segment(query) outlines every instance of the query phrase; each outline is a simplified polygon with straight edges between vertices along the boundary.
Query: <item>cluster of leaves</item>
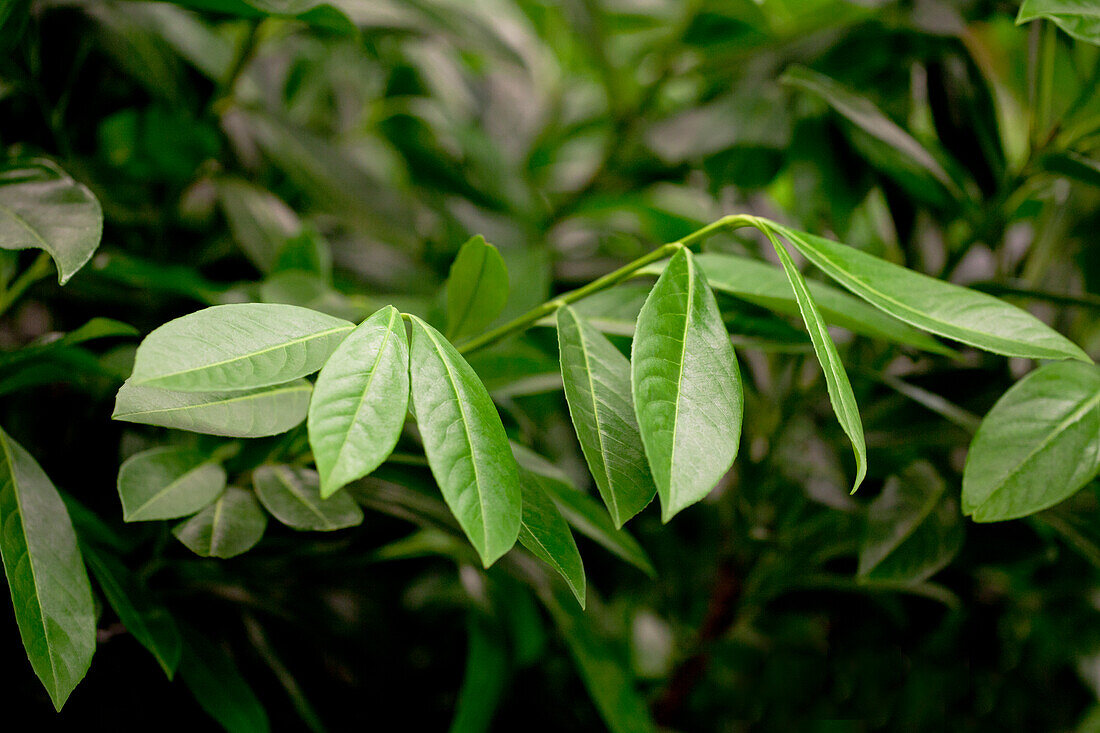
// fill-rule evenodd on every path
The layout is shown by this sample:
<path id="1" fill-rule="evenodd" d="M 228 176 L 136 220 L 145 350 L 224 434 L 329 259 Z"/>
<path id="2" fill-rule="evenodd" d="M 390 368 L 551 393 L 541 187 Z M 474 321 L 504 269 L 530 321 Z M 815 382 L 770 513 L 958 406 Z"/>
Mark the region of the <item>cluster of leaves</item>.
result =
<path id="1" fill-rule="evenodd" d="M 2 130 L 8 158 L 0 175 L 0 308 L 13 349 L 0 354 L 0 393 L 12 396 L 0 432 L 0 548 L 24 651 L 59 710 L 119 624 L 227 730 L 268 730 L 269 695 L 255 695 L 240 668 L 260 662 L 302 723 L 315 730 L 354 714 L 328 708 L 280 656 L 371 654 L 376 671 L 407 654 L 416 609 L 462 609 L 467 640 L 465 681 L 455 702 L 448 683 L 429 681 L 455 730 L 482 730 L 527 708 L 503 697 L 510 676 L 538 674 L 540 699 L 569 693 L 575 679 L 554 664 L 567 651 L 593 703 L 551 713 L 567 727 L 602 722 L 616 732 L 759 719 L 781 729 L 809 717 L 852 717 L 914 729 L 977 726 L 992 705 L 1006 727 L 1063 727 L 1082 713 L 1081 694 L 1046 711 L 1006 701 L 1059 684 L 1067 670 L 1095 688 L 1099 636 L 1094 607 L 1100 450 L 1100 373 L 1088 355 L 1100 341 L 1094 318 L 1099 263 L 1086 244 L 1096 220 L 1100 17 L 1086 3 L 1026 0 L 1016 18 L 1000 11 L 887 4 L 874 10 L 844 0 L 556 5 L 520 0 L 497 10 L 432 3 L 194 1 L 137 5 L 99 0 L 81 5 L 10 3 L 0 14 L 0 104 L 16 124 Z M 994 653 L 933 676 L 973 627 L 1004 629 Z M 350 579 L 414 557 L 419 577 L 397 572 L 390 592 L 364 594 Z M 599 565 L 595 585 L 579 551 L 591 540 L 656 580 Z M 309 620 L 333 634 L 327 644 L 273 645 L 273 631 Z M 904 621 L 934 601 L 947 609 L 933 630 L 900 644 Z M 796 675 L 817 693 L 810 709 L 794 712 L 777 680 Z M 1030 517 L 1016 535 L 967 533 L 962 516 L 983 522 Z M 850 597 L 876 613 L 873 634 L 839 624 Z M 920 660 L 911 681 L 884 695 L 894 654 Z M 363 647 L 365 618 L 383 613 L 396 641 Z M 119 503 L 85 487 L 85 465 L 117 479 Z M 51 394 L 76 430 L 62 433 L 36 402 Z M 48 52 L 68 36 L 83 41 L 56 69 Z M 87 456 L 64 468 L 75 435 L 87 436 Z M 102 409 L 114 395 L 114 419 L 141 425 L 118 433 Z M 666 527 L 671 517 L 709 497 L 707 506 Z M 43 318 L 84 324 L 55 334 Z M 34 456 L 73 489 L 60 492 Z M 841 655 L 811 671 L 805 658 Z M 547 645 L 547 619 L 564 650 Z M 847 496 L 867 482 L 871 500 Z"/>

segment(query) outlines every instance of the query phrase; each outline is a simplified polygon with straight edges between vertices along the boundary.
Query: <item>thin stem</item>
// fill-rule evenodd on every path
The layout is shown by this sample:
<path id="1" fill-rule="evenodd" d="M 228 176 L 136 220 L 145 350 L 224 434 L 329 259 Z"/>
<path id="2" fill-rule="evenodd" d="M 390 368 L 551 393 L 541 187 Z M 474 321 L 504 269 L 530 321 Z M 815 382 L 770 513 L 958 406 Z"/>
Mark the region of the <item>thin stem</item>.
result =
<path id="1" fill-rule="evenodd" d="M 524 314 L 457 347 L 459 352 L 465 354 L 493 344 L 515 333 L 522 332 L 544 317 L 554 313 L 557 309 L 614 286 L 633 276 L 637 271 L 652 263 L 666 258 L 683 248 L 692 246 L 716 232 L 746 226 L 759 226 L 755 217 L 748 215 L 729 215 L 720 219 L 675 242 L 665 244 L 620 268 L 599 278 L 580 288 L 570 291 L 540 305 Z"/>
<path id="2" fill-rule="evenodd" d="M 31 265 L 24 270 L 11 286 L 0 294 L 0 315 L 4 314 L 23 294 L 33 284 L 49 275 L 50 271 L 50 254 L 41 251 Z"/>

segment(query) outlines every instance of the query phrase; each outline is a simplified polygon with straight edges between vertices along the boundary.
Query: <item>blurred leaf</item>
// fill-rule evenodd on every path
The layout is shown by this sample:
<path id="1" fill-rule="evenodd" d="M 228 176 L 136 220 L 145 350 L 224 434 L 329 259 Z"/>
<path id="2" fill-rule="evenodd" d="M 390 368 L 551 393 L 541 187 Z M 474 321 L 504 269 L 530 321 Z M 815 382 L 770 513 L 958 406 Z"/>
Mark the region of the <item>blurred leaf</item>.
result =
<path id="1" fill-rule="evenodd" d="M 1046 365 L 1032 372 L 1006 392 L 984 419 L 970 447 L 963 477 L 962 500 L 963 511 L 979 523 L 1022 517 L 1049 507 L 1069 497 L 1100 472 L 1100 371 L 1093 365 L 1063 362 Z"/>
<path id="2" fill-rule="evenodd" d="M 0 369 L 29 360 L 53 356 L 57 350 L 92 340 L 135 336 L 139 333 L 133 326 L 107 318 L 93 318 L 75 330 L 63 334 L 53 333 L 47 334 L 31 344 L 13 352 L 0 353 Z"/>
<path id="3" fill-rule="evenodd" d="M 267 522 L 267 517 L 253 493 L 237 487 L 229 487 L 215 502 L 191 518 L 173 528 L 173 535 L 193 552 L 203 557 L 230 558 L 248 551 L 262 538 Z"/>
<path id="4" fill-rule="evenodd" d="M 1067 177 L 1073 180 L 1095 186 L 1100 186 L 1100 161 L 1093 159 L 1072 151 L 1044 155 L 1039 161 L 1042 168 L 1050 172 Z M 1098 20 L 1098 38 L 1100 38 L 1100 20 Z"/>
<path id="5" fill-rule="evenodd" d="M 229 733 L 268 733 L 270 727 L 265 709 L 248 684 L 242 677 L 233 660 L 225 650 L 192 628 L 184 626 L 180 629 L 183 633 L 184 649 L 179 668 L 179 676 L 195 697 L 201 707 Z"/>
<path id="6" fill-rule="evenodd" d="M 273 193 L 241 179 L 230 177 L 221 177 L 216 180 L 217 195 L 233 238 L 262 273 L 274 271 L 282 251 L 293 238 L 302 234 L 302 224 L 295 212 Z"/>
<path id="7" fill-rule="evenodd" d="M 329 498 L 322 498 L 317 472 L 308 469 L 283 465 L 265 465 L 256 469 L 253 474 L 253 482 L 257 497 L 266 509 L 280 522 L 292 528 L 301 530 L 330 531 L 359 525 L 364 519 L 363 512 L 347 493 L 339 493 Z"/>
<path id="8" fill-rule="evenodd" d="M 494 246 L 485 242 L 483 236 L 477 235 L 468 240 L 461 248 L 453 264 L 446 284 L 447 304 L 447 337 L 453 341 L 467 336 L 478 335 L 497 318 L 507 301 L 509 288 L 507 271 L 502 258 Z"/>
<path id="9" fill-rule="evenodd" d="M 0 170 L 0 247 L 9 250 L 36 248 L 48 252 L 57 265 L 59 283 L 64 284 L 89 261 L 100 242 L 103 224 L 103 212 L 94 195 L 83 185 L 75 181 L 51 161 L 36 159 L 11 164 Z"/>
<path id="10" fill-rule="evenodd" d="M 246 18 L 255 18 L 276 17 L 297 19 L 318 27 L 342 33 L 354 33 L 357 28 L 338 5 L 318 0 L 171 0 L 174 4 L 194 10 Z"/>
<path id="11" fill-rule="evenodd" d="M 1015 23 L 1020 24 L 1042 18 L 1048 19 L 1074 38 L 1094 44 L 1100 45 L 1100 7 L 1090 0 L 1023 0 Z"/>
<path id="12" fill-rule="evenodd" d="M 125 383 L 116 396 L 113 419 L 231 437 L 261 437 L 286 432 L 306 419 L 312 388 L 307 380 L 298 380 L 284 385 L 236 392 L 179 392 Z"/>
<path id="13" fill-rule="evenodd" d="M 470 611 L 467 618 L 467 656 L 463 682 L 455 707 L 455 713 L 450 728 L 451 733 L 483 733 L 490 730 L 494 714 L 502 697 L 509 674 L 507 649 L 494 625 L 479 616 L 476 611 Z"/>
<path id="14" fill-rule="evenodd" d="M 227 479 L 225 469 L 207 455 L 192 449 L 172 447 L 161 447 L 141 452 L 130 457 L 120 467 L 118 475 L 118 491 L 122 503 L 124 520 L 128 522 L 170 519 L 191 515 L 213 502 L 225 489 Z"/>
<path id="15" fill-rule="evenodd" d="M 707 496 L 729 469 L 738 451 L 743 413 L 742 385 L 736 357 L 707 281 L 687 249 L 678 250 L 654 286 L 641 311 L 633 343 L 631 384 L 641 437 L 661 502 L 663 522 Z"/>
<path id="16" fill-rule="evenodd" d="M 21 638 L 29 660 L 57 710 L 61 709 L 71 692 L 87 672 L 95 649 L 95 612 L 90 585 L 70 519 L 63 502 L 52 482 L 31 455 L 0 429 L 0 550 Z"/>
<path id="17" fill-rule="evenodd" d="M 946 492 L 946 483 L 929 463 L 921 461 L 909 466 L 900 473 L 888 478 L 882 492 L 869 506 L 867 532 L 860 551 L 858 573 L 861 577 L 917 583 L 923 582 L 947 565 L 957 553 L 963 541 L 958 502 Z"/>
<path id="18" fill-rule="evenodd" d="M 583 562 L 567 523 L 542 485 L 544 481 L 538 475 L 521 468 L 520 473 L 523 501 L 521 526 L 518 541 L 537 557 L 553 567 L 565 580 L 580 606 L 585 608 L 586 584 Z"/>
<path id="19" fill-rule="evenodd" d="M 182 641 L 178 627 L 169 612 L 157 602 L 143 582 L 114 557 L 82 545 L 82 551 L 86 562 L 109 604 L 115 611 L 119 619 L 136 640 L 152 654 L 169 679 L 174 678 L 182 653 Z"/>

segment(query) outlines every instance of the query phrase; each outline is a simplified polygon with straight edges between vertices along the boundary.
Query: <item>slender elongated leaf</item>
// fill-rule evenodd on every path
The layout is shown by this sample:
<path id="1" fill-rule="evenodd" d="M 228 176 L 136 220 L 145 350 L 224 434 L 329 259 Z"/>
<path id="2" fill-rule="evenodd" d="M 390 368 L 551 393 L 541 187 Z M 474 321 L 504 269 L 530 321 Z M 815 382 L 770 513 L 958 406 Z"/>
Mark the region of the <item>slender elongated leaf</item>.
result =
<path id="1" fill-rule="evenodd" d="M 356 27 L 343 11 L 339 7 L 339 3 L 334 4 L 316 0 L 173 0 L 174 4 L 194 10 L 245 18 L 261 19 L 265 17 L 292 18 L 300 20 L 315 26 L 343 33 L 355 33 Z"/>
<path id="2" fill-rule="evenodd" d="M 215 502 L 173 529 L 173 534 L 186 546 L 195 553 L 204 557 L 230 558 L 243 553 L 250 549 L 261 539 L 267 524 L 267 517 L 253 493 L 237 487 L 229 487 Z"/>
<path id="3" fill-rule="evenodd" d="M 401 433 L 408 410 L 409 390 L 409 359 L 405 324 L 396 308 L 388 305 L 366 320 L 344 340 L 321 370 L 310 405 L 308 423 L 310 442 L 321 479 L 321 496 L 329 497 L 344 485 L 368 474 L 380 465 L 392 451 Z"/>
<path id="4" fill-rule="evenodd" d="M 62 285 L 87 263 L 98 246 L 102 235 L 103 215 L 99 202 L 87 188 L 74 180 L 52 162 L 44 159 L 34 159 L 0 170 L 0 248 L 11 250 L 38 248 L 48 252 L 57 265 L 59 281 Z"/>
<path id="5" fill-rule="evenodd" d="M 866 301 L 901 320 L 930 332 L 998 354 L 1040 359 L 1077 359 L 1091 363 L 1088 356 L 1076 345 L 1028 313 L 994 297 L 921 274 L 832 241 L 772 223 L 768 223 L 804 256 L 831 278 Z"/>
<path id="6" fill-rule="evenodd" d="M 704 253 L 696 256 L 696 262 L 705 273 L 712 289 L 782 314 L 801 315 L 798 304 L 783 270 L 771 264 L 745 257 L 722 253 Z M 883 339 L 935 353 L 950 355 L 952 351 L 924 333 L 842 291 L 823 283 L 810 281 L 806 284 L 823 318 L 828 324 L 842 327 L 856 334 Z M 660 274 L 665 267 L 664 263 L 655 263 L 641 271 L 647 274 Z"/>
<path id="7" fill-rule="evenodd" d="M 731 467 L 738 451 L 743 411 L 742 385 L 736 358 L 713 294 L 687 248 L 677 251 L 654 287 L 640 313 L 631 356 L 633 400 L 641 436 L 662 505 L 662 519 L 666 522 L 680 510 L 703 499 Z"/>
<path id="8" fill-rule="evenodd" d="M 62 500 L 49 478 L 30 454 L 0 429 L 0 550 L 21 638 L 31 665 L 46 689 L 56 709 L 60 710 L 71 692 L 87 672 L 95 649 L 95 613 L 90 585 L 70 519 Z"/>
<path id="9" fill-rule="evenodd" d="M 929 463 L 921 461 L 912 464 L 898 474 L 888 478 L 882 492 L 869 506 L 867 531 L 860 551 L 858 573 L 860 577 L 911 583 L 923 582 L 947 565 L 954 557 L 962 545 L 963 533 L 958 501 L 948 493 L 946 483 Z"/>
<path id="10" fill-rule="evenodd" d="M 467 622 L 467 657 L 463 682 L 455 708 L 455 715 L 450 728 L 451 733 L 476 733 L 488 731 L 508 680 L 509 669 L 507 645 L 495 625 L 471 612 Z"/>
<path id="11" fill-rule="evenodd" d="M 1100 187 L 1100 161 L 1072 151 L 1067 151 L 1043 156 L 1039 162 L 1043 169 L 1069 178 L 1077 181 Z M 1100 43 L 1100 15 L 1097 21 L 1097 38 Z"/>
<path id="12" fill-rule="evenodd" d="M 235 392 L 180 392 L 132 384 L 129 380 L 119 389 L 112 418 L 119 420 L 232 437 L 260 437 L 279 434 L 291 429 L 305 420 L 309 406 L 312 385 L 307 380 L 298 380 L 288 384 L 265 388 Z"/>
<path id="13" fill-rule="evenodd" d="M 107 601 L 114 610 L 123 624 L 136 640 L 152 654 L 170 680 L 174 677 L 182 652 L 182 641 L 178 627 L 169 612 L 157 602 L 143 582 L 114 557 L 90 548 L 86 545 L 82 549 L 84 557 Z"/>
<path id="14" fill-rule="evenodd" d="M 344 493 L 325 499 L 320 495 L 318 474 L 309 469 L 284 465 L 266 465 L 256 469 L 253 474 L 254 487 L 261 503 L 274 517 L 287 526 L 302 530 L 329 531 L 358 525 L 364 520 L 363 512 L 351 497 Z"/>
<path id="15" fill-rule="evenodd" d="M 522 470 L 536 474 L 542 480 L 540 484 L 553 501 L 568 523 L 579 532 L 627 562 L 638 568 L 651 577 L 656 577 L 656 572 L 648 556 L 632 535 L 624 529 L 616 528 L 607 511 L 596 501 L 576 488 L 571 482 L 556 466 L 532 451 L 513 442 L 512 450 Z"/>
<path id="16" fill-rule="evenodd" d="M 472 369 L 452 345 L 434 328 L 413 315 L 410 360 L 412 400 L 430 467 L 447 503 L 487 567 L 514 545 L 520 529 L 522 496 L 517 467 L 499 416 L 485 388 Z"/>
<path id="17" fill-rule="evenodd" d="M 138 348 L 131 380 L 134 384 L 190 392 L 243 390 L 285 383 L 317 371 L 354 327 L 352 323 L 315 311 L 290 305 L 250 303 L 213 306 L 168 322 L 150 333 Z"/>
<path id="18" fill-rule="evenodd" d="M 213 502 L 225 490 L 227 477 L 223 467 L 198 451 L 175 447 L 161 447 L 142 452 L 128 458 L 118 470 L 118 491 L 122 503 L 124 520 L 128 522 L 170 519 L 191 515 Z"/>
<path id="19" fill-rule="evenodd" d="M 1080 40 L 1100 45 L 1100 6 L 1091 0 L 1024 0 L 1015 23 L 1020 24 L 1046 17 L 1068 34 Z"/>
<path id="20" fill-rule="evenodd" d="M 563 577 L 582 609 L 586 601 L 586 582 L 583 563 L 568 524 L 543 486 L 544 480 L 536 474 L 520 468 L 523 495 L 522 521 L 518 541 L 536 556 L 551 566 Z"/>
<path id="21" fill-rule="evenodd" d="M 559 348 L 565 395 L 581 447 L 601 495 L 617 528 L 651 502 L 656 489 L 645 456 L 631 395 L 630 362 L 602 334 L 586 323 L 569 306 L 558 310 L 557 324 Z"/>
<path id="22" fill-rule="evenodd" d="M 454 341 L 464 336 L 475 335 L 486 328 L 499 315 L 507 300 L 509 287 L 508 274 L 504 262 L 496 248 L 479 235 L 468 240 L 461 248 L 451 268 L 446 285 L 447 307 L 447 337 Z"/>
<path id="23" fill-rule="evenodd" d="M 856 461 L 857 474 L 853 486 L 853 492 L 860 486 L 866 474 L 867 467 L 866 446 L 862 423 L 850 382 L 832 339 L 803 278 L 785 247 L 765 225 L 764 231 L 772 243 L 795 295 L 805 323 L 812 340 L 815 352 L 824 372 L 831 404 L 841 426 L 852 443 Z"/>
<path id="24" fill-rule="evenodd" d="M 179 677 L 190 690 L 201 707 L 229 733 L 267 733 L 270 729 L 268 717 L 262 704 L 238 670 L 234 661 L 223 647 L 214 643 L 190 627 L 185 626 L 180 629 L 183 633 L 184 650 L 179 667 Z"/>
<path id="25" fill-rule="evenodd" d="M 984 419 L 970 446 L 963 477 L 962 498 L 963 511 L 979 522 L 999 521 L 1028 515 L 1060 502 L 1076 492 L 1100 472 L 1100 369 L 1092 365 L 1065 362 L 1046 365 L 1032 372 L 1005 393 Z"/>

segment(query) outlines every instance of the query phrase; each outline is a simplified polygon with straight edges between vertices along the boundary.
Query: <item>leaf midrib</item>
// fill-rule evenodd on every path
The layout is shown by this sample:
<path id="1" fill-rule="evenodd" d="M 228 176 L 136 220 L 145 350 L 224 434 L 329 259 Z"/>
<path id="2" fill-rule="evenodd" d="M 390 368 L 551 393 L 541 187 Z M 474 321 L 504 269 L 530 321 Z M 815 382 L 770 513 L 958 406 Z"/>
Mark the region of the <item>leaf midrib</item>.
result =
<path id="1" fill-rule="evenodd" d="M 279 467 L 274 469 L 274 473 L 277 480 L 286 488 L 288 492 L 317 517 L 322 523 L 324 527 L 331 528 L 332 524 L 326 516 L 306 499 L 305 495 L 299 492 L 286 477 L 286 473 L 290 470 L 286 467 Z"/>
<path id="2" fill-rule="evenodd" d="M 685 366 L 688 332 L 691 322 L 691 316 L 694 305 L 695 275 L 693 259 L 689 251 L 685 249 L 685 261 L 687 268 L 688 281 L 686 291 L 686 299 L 683 331 L 676 387 L 676 397 L 672 422 L 672 439 L 669 454 L 668 499 L 668 518 L 672 516 L 672 512 L 675 505 L 673 493 L 673 480 L 676 448 L 678 441 L 678 424 L 681 402 L 683 395 L 682 385 Z"/>
<path id="3" fill-rule="evenodd" d="M 301 385 L 293 387 L 265 390 L 224 400 L 218 400 L 190 405 L 143 410 L 116 414 L 115 417 L 127 417 L 131 416 L 156 414 L 170 412 L 181 412 L 209 407 L 217 405 L 223 405 L 286 393 L 311 390 L 313 386 Z M 189 394 L 202 394 L 200 393 L 185 393 Z"/>
<path id="4" fill-rule="evenodd" d="M 151 496 L 131 513 L 130 520 L 141 521 L 140 516 L 150 505 L 160 499 L 166 493 L 176 487 L 195 472 L 209 465 L 213 465 L 214 461 L 206 460 L 194 466 L 175 479 L 171 481 L 164 487 Z M 162 453 L 172 452 L 173 448 L 163 452 Z"/>

